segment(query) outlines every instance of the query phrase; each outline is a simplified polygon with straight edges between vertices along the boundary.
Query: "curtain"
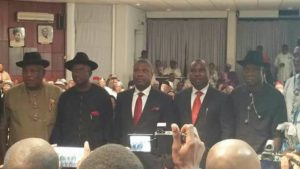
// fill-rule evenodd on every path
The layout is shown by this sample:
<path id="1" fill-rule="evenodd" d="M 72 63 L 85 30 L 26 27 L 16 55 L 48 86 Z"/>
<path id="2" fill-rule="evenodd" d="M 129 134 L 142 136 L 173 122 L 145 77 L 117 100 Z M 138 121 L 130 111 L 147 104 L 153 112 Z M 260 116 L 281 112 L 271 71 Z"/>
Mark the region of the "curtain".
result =
<path id="1" fill-rule="evenodd" d="M 185 25 L 185 29 L 187 33 L 187 40 L 186 38 L 188 50 L 187 56 L 188 54 L 188 63 L 191 63 L 194 59 L 199 57 L 204 59 L 208 63 L 212 62 L 221 69 L 222 71 L 226 62 L 226 24 L 226 19 L 196 19 L 194 20 L 188 20 Z"/>
<path id="2" fill-rule="evenodd" d="M 181 61 L 185 56 L 185 43 L 186 43 L 184 35 L 184 20 L 155 20 L 149 19 L 147 23 L 147 48 L 149 58 L 154 64 L 155 60 L 161 60 L 164 65 L 169 65 L 169 60 L 174 60 L 178 61 L 178 66 L 183 71 L 184 66 Z"/>
<path id="3" fill-rule="evenodd" d="M 148 19 L 147 24 L 147 48 L 150 60 L 154 63 L 154 61 L 158 59 L 162 61 L 165 67 L 169 65 L 169 60 L 175 60 L 178 62 L 178 66 L 184 73 L 184 68 L 190 64 L 194 59 L 199 57 L 205 59 L 208 63 L 213 62 L 223 70 L 226 59 L 226 19 Z"/>

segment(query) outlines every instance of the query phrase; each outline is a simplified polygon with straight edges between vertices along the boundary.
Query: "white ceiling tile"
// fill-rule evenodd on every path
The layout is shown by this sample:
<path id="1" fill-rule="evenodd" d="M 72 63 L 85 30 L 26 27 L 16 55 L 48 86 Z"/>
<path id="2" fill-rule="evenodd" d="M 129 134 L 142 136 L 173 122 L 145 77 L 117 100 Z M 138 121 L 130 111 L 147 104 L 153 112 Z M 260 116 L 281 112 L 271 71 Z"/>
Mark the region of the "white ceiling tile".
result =
<path id="1" fill-rule="evenodd" d="M 169 8 L 171 8 L 166 3 L 160 0 L 139 0 L 139 1 L 141 5 L 142 6 L 146 6 L 148 10 L 149 7 L 149 10 L 161 10 L 163 11 Z"/>
<path id="2" fill-rule="evenodd" d="M 236 5 L 239 10 L 256 9 L 258 8 L 258 0 L 235 0 Z"/>
<path id="3" fill-rule="evenodd" d="M 191 5 L 188 1 L 182 0 L 161 0 L 164 2 L 171 8 L 169 9 L 178 10 L 190 10 L 197 9 Z"/>
<path id="4" fill-rule="evenodd" d="M 216 8 L 217 9 L 221 10 L 232 9 L 236 9 L 236 5 L 234 0 L 211 0 L 211 1 Z"/>
<path id="5" fill-rule="evenodd" d="M 210 0 L 185 0 L 188 2 L 193 6 L 198 9 L 201 10 L 216 10 L 215 6 L 214 6 Z"/>
<path id="6" fill-rule="evenodd" d="M 300 8 L 300 0 L 283 0 L 282 5 L 281 3 L 280 9 L 295 8 L 293 9 Z"/>
<path id="7" fill-rule="evenodd" d="M 261 9 L 278 9 L 282 2 L 282 0 L 259 0 L 258 3 L 258 8 Z"/>

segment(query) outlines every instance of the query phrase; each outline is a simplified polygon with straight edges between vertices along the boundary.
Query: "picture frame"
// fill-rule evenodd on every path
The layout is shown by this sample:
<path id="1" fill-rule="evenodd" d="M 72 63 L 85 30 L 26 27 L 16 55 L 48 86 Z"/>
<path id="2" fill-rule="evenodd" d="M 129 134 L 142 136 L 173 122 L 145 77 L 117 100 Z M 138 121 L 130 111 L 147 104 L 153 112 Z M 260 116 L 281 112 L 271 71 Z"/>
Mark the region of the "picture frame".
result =
<path id="1" fill-rule="evenodd" d="M 24 47 L 25 45 L 25 28 L 23 27 L 10 27 L 9 30 L 9 47 L 16 48 L 20 47 Z"/>
<path id="2" fill-rule="evenodd" d="M 38 25 L 37 28 L 37 35 L 38 43 L 41 44 L 51 44 L 53 41 L 53 26 L 51 25 Z"/>

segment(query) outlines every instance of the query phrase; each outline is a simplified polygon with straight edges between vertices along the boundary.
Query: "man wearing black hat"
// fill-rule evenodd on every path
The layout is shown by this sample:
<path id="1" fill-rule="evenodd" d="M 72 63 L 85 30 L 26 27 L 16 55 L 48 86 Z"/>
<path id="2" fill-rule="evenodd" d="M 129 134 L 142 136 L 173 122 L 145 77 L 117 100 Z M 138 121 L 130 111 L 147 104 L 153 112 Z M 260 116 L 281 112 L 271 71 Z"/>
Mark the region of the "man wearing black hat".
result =
<path id="1" fill-rule="evenodd" d="M 232 92 L 231 96 L 233 103 L 233 107 L 236 119 L 236 138 L 246 141 L 257 153 L 261 153 L 263 150 L 267 140 L 271 139 L 275 141 L 274 142 L 275 150 L 278 150 L 280 146 L 280 134 L 276 130 L 277 125 L 283 122 L 287 121 L 286 107 L 283 95 L 278 91 L 270 85 L 265 82 L 264 77 L 264 69 L 267 65 L 263 61 L 262 57 L 260 53 L 256 51 L 249 51 L 246 56 L 244 60 L 237 61 L 243 68 L 243 76 L 245 80 L 245 84 L 237 88 Z"/>
<path id="2" fill-rule="evenodd" d="M 60 146 L 83 146 L 84 141 L 88 141 L 92 149 L 96 148 L 108 142 L 111 138 L 112 117 L 113 117 L 112 105 L 109 94 L 102 88 L 90 82 L 89 79 L 92 74 L 92 71 L 98 67 L 97 63 L 90 60 L 86 54 L 82 52 L 78 52 L 73 60 L 68 61 L 65 63 L 65 67 L 72 72 L 72 77 L 76 84 L 74 87 L 67 89 L 61 96 L 58 105 L 58 114 L 54 130 L 51 139 L 51 143 L 56 143 Z"/>
<path id="3" fill-rule="evenodd" d="M 49 62 L 47 60 L 43 60 L 39 52 L 35 52 L 24 53 L 23 60 L 16 63 L 17 66 L 22 68 L 23 83 L 9 90 L 5 96 L 4 107 L 5 109 L 0 125 L 1 148 L 5 151 L 5 144 L 9 146 L 22 139 L 32 137 L 41 138 L 45 140 L 49 140 L 56 118 L 56 107 L 58 99 L 61 93 L 61 90 L 55 86 L 43 83 L 43 78 L 45 74 L 45 68 L 49 66 Z M 9 129 L 9 140 L 8 137 L 8 127 Z"/>

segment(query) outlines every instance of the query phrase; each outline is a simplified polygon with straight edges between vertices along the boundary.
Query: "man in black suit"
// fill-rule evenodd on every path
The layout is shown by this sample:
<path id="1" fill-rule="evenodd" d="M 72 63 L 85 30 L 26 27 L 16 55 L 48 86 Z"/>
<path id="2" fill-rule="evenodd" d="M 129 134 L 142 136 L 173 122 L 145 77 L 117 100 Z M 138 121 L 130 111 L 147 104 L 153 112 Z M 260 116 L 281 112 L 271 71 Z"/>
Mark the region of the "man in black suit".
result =
<path id="1" fill-rule="evenodd" d="M 197 59 L 191 63 L 189 77 L 193 87 L 186 89 L 175 96 L 175 104 L 176 109 L 179 119 L 180 125 L 192 123 L 197 128 L 199 135 L 201 139 L 205 144 L 206 148 L 206 152 L 216 143 L 223 139 L 232 138 L 234 133 L 234 118 L 230 110 L 230 104 L 227 96 L 224 94 L 211 87 L 208 82 L 209 80 L 209 72 L 208 67 L 205 61 L 200 59 Z M 200 166 L 205 166 L 204 164 L 206 155 L 205 154 Z"/>
<path id="2" fill-rule="evenodd" d="M 91 148 L 94 149 L 111 141 L 112 135 L 113 114 L 112 105 L 109 94 L 102 88 L 90 82 L 89 79 L 92 74 L 92 71 L 98 67 L 97 63 L 90 60 L 86 54 L 82 52 L 78 52 L 73 60 L 68 61 L 65 63 L 65 67 L 72 72 L 72 77 L 76 84 L 75 86 L 65 91 L 61 96 L 58 103 L 58 111 L 55 125 L 50 142 L 59 144 L 57 146 L 82 146 L 85 141 L 89 141 Z"/>
<path id="3" fill-rule="evenodd" d="M 152 134 L 156 131 L 158 122 L 167 122 L 167 126 L 170 127 L 170 123 L 175 122 L 173 119 L 175 118 L 172 105 L 173 103 L 171 97 L 151 87 L 150 83 L 153 75 L 153 71 L 151 63 L 146 60 L 142 59 L 137 61 L 134 65 L 133 74 L 133 79 L 135 86 L 135 88 L 126 91 L 118 94 L 117 98 L 115 122 L 114 130 L 115 136 L 117 142 L 126 146 L 129 146 L 129 138 L 128 134 L 136 133 L 139 134 Z M 156 165 L 160 164 L 160 160 L 150 153 L 136 153 L 142 162 L 146 169 L 150 168 L 157 169 L 162 167 Z"/>

